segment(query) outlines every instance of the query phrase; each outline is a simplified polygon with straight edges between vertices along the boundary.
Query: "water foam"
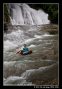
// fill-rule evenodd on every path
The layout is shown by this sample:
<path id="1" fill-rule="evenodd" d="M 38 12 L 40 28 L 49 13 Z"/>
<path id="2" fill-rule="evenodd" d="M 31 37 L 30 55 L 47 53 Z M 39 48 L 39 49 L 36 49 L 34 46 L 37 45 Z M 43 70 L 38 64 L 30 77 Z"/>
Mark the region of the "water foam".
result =
<path id="1" fill-rule="evenodd" d="M 4 65 L 7 66 L 11 66 L 15 64 L 17 62 L 15 61 L 4 61 Z"/>
<path id="2" fill-rule="evenodd" d="M 34 35 L 35 38 L 42 38 L 42 35 Z"/>
<path id="3" fill-rule="evenodd" d="M 9 11 L 11 15 L 11 17 L 10 17 L 12 25 L 36 25 L 49 24 L 50 22 L 48 19 L 48 14 L 46 13 L 42 10 L 36 10 L 32 8 L 28 5 L 24 3 L 22 5 L 20 4 L 21 5 L 17 4 L 8 4 L 10 5 L 9 10 Z"/>
<path id="4" fill-rule="evenodd" d="M 4 50 L 6 51 L 10 49 L 16 48 L 18 46 L 11 41 L 7 40 L 5 41 L 4 42 Z"/>
<path id="5" fill-rule="evenodd" d="M 31 45 L 27 48 L 31 48 L 36 47 L 36 45 L 32 45 L 34 44 Z"/>

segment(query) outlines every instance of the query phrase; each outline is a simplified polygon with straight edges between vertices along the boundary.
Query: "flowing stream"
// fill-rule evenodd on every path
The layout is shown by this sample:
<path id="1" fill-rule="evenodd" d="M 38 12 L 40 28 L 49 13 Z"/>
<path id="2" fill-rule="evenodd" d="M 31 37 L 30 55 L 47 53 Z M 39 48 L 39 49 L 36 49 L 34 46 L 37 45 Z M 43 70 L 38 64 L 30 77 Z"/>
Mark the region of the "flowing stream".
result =
<path id="1" fill-rule="evenodd" d="M 40 25 L 34 26 L 36 25 L 32 26 L 23 26 L 19 25 L 9 26 L 8 32 L 4 33 L 4 51 L 3 68 L 3 84 L 6 85 L 16 85 L 14 86 L 19 85 L 21 86 L 26 85 L 45 85 L 43 84 L 49 85 L 49 82 L 47 81 L 51 81 L 55 79 L 56 79 L 56 86 L 58 83 L 58 34 L 49 34 L 49 31 L 48 33 L 47 29 L 52 29 L 50 30 L 54 29 L 54 25 L 48 24 L 50 25 Z M 15 53 L 24 47 L 23 46 L 24 43 L 26 43 L 28 48 L 32 50 L 33 52 L 32 54 L 28 55 L 23 55 L 25 56 L 21 55 Z M 45 32 L 44 29 L 46 29 L 46 30 Z"/>

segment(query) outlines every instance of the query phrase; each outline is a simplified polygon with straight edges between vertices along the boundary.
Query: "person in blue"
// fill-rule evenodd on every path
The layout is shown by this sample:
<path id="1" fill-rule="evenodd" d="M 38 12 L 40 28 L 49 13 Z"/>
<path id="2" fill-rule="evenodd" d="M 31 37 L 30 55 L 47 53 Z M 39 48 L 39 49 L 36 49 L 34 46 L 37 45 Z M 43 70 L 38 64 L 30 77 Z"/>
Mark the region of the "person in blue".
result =
<path id="1" fill-rule="evenodd" d="M 23 53 L 24 54 L 28 54 L 29 52 L 29 50 L 26 46 L 26 44 L 24 44 Z"/>
<path id="2" fill-rule="evenodd" d="M 17 53 L 19 53 L 23 55 L 31 54 L 32 52 L 32 50 L 29 50 L 26 46 L 26 44 L 24 44 L 24 46 L 23 50 L 18 51 Z"/>

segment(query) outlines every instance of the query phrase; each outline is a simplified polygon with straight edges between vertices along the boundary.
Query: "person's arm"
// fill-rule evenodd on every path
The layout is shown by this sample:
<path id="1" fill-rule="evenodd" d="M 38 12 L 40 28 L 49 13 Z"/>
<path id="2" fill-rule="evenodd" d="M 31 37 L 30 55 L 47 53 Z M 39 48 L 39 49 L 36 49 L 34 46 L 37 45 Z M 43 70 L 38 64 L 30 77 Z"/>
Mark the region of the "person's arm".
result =
<path id="1" fill-rule="evenodd" d="M 16 54 L 21 52 L 21 50 L 16 53 Z"/>

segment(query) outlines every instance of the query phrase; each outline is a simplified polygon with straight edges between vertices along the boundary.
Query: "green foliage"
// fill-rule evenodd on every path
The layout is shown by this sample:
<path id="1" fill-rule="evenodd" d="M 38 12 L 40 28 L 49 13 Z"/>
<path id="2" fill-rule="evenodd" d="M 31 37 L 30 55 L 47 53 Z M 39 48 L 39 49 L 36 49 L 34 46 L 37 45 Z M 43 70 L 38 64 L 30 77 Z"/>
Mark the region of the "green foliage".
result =
<path id="1" fill-rule="evenodd" d="M 47 13 L 49 14 L 49 17 L 48 17 L 52 24 L 53 23 L 58 23 L 58 4 L 28 4 L 33 8 L 34 8 L 38 10 L 38 9 L 42 9 Z"/>
<path id="2" fill-rule="evenodd" d="M 4 22 L 9 23 L 10 23 L 10 19 L 8 11 L 7 4 L 4 4 Z"/>
<path id="3" fill-rule="evenodd" d="M 49 17 L 52 23 L 58 23 L 58 5 L 56 4 L 51 5 L 53 4 L 49 5 L 48 9 L 47 10 L 47 11 L 49 15 Z"/>

